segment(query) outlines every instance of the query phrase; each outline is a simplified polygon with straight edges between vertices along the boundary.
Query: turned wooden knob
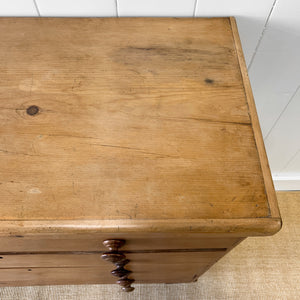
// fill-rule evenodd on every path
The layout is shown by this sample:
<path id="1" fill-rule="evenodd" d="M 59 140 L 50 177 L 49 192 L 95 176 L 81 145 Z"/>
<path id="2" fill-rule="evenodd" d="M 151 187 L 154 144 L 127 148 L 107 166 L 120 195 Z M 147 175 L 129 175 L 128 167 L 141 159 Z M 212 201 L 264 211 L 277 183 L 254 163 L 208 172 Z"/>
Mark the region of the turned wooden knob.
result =
<path id="1" fill-rule="evenodd" d="M 109 249 L 109 251 L 118 251 L 118 249 L 122 247 L 125 243 L 125 241 L 124 240 L 114 239 L 111 239 L 103 241 L 103 245 Z"/>
<path id="2" fill-rule="evenodd" d="M 131 271 L 127 270 L 122 267 L 116 269 L 112 271 L 111 270 L 111 274 L 119 278 L 127 277 L 130 273 L 132 273 Z"/>
<path id="3" fill-rule="evenodd" d="M 111 262 L 115 264 L 116 263 L 120 262 L 126 258 L 124 254 L 120 253 L 112 252 L 105 252 L 107 253 L 103 253 L 101 257 L 105 260 Z"/>
<path id="4" fill-rule="evenodd" d="M 118 262 L 114 263 L 118 268 L 123 267 L 130 262 L 128 259 L 123 259 L 125 260 L 122 260 Z"/>
<path id="5" fill-rule="evenodd" d="M 134 290 L 134 287 L 131 287 L 131 284 L 135 281 L 132 279 L 124 278 L 126 279 L 121 279 L 116 282 L 122 287 L 121 289 L 126 292 L 130 292 Z"/>
<path id="6" fill-rule="evenodd" d="M 129 261 L 126 257 L 124 253 L 120 252 L 119 249 L 120 248 L 125 244 L 125 240 L 110 239 L 108 240 L 103 241 L 103 245 L 107 247 L 110 251 L 108 252 L 103 253 L 101 257 L 105 260 L 111 262 L 117 266 L 117 268 L 116 269 L 111 271 L 112 275 L 117 277 L 120 279 L 116 282 L 121 286 L 122 291 L 126 292 L 130 292 L 134 290 L 134 287 L 131 287 L 131 284 L 135 281 L 132 279 L 128 279 L 128 275 L 133 272 L 124 268 L 125 265 L 129 263 Z"/>

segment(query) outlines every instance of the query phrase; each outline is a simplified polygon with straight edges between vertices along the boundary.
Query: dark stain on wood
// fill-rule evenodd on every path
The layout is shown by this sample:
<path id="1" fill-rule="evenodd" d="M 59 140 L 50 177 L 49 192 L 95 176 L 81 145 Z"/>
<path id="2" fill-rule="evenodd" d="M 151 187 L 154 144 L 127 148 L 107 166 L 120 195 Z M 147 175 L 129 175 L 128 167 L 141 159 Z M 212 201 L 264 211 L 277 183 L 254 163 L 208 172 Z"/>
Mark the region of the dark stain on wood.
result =
<path id="1" fill-rule="evenodd" d="M 205 81 L 207 84 L 213 84 L 214 82 L 214 80 L 212 79 L 206 78 Z"/>

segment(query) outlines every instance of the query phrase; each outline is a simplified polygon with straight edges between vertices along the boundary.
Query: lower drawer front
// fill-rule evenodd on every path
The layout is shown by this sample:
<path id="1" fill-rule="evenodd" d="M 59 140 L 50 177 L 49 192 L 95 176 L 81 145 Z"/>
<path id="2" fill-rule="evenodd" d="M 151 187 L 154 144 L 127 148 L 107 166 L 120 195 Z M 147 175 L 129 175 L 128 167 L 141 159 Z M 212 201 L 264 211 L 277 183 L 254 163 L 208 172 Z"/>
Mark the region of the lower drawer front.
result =
<path id="1" fill-rule="evenodd" d="M 101 260 L 100 254 L 33 254 L 31 255 L 3 255 L 0 264 L 0 286 L 48 285 L 57 284 L 92 284 L 115 283 L 117 279 L 109 273 L 115 268 L 113 264 Z M 125 267 L 133 272 L 129 277 L 135 279 L 136 283 L 165 283 L 188 282 L 194 281 L 216 261 L 226 253 L 224 251 L 204 252 L 183 252 L 149 253 L 127 253 L 126 256 L 131 262 Z"/>
<path id="2" fill-rule="evenodd" d="M 109 274 L 110 267 L 102 268 L 86 267 L 84 268 L 43 268 L 21 269 L 4 269 L 0 270 L 0 286 L 22 286 L 45 285 L 54 285 L 93 284 L 114 284 L 118 280 Z M 177 283 L 190 282 L 195 280 L 207 269 L 206 265 L 199 264 L 188 266 L 180 264 L 164 266 L 158 264 L 154 264 L 146 268 L 145 265 L 136 266 L 134 275 L 129 277 L 135 279 L 135 283 Z"/>

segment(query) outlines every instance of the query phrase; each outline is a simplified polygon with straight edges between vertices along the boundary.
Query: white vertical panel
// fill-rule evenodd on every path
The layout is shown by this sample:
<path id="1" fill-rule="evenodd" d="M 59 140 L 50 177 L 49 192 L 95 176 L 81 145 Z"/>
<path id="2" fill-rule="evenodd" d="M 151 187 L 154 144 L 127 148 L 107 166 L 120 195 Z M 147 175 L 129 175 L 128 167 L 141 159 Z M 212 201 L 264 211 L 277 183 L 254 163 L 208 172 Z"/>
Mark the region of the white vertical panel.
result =
<path id="1" fill-rule="evenodd" d="M 196 16 L 200 17 L 203 16 L 234 16 L 236 17 L 241 40 L 246 62 L 248 65 L 250 61 L 263 31 L 266 22 L 275 0 L 202 0 L 198 0 L 196 11 Z"/>
<path id="2" fill-rule="evenodd" d="M 119 16 L 169 16 L 188 17 L 192 17 L 194 13 L 195 0 L 118 0 L 118 6 Z"/>
<path id="3" fill-rule="evenodd" d="M 112 16 L 112 17 L 117 15 L 116 4 L 116 0 L 36 0 L 41 16 L 61 16 L 72 17 L 70 16 L 87 17 L 100 16 L 107 17 Z"/>
<path id="4" fill-rule="evenodd" d="M 0 0 L 0 16 L 38 16 L 38 13 L 35 7 L 33 0 Z"/>
<path id="5" fill-rule="evenodd" d="M 283 113 L 266 140 L 265 143 L 267 150 L 270 163 L 271 169 L 274 175 L 281 173 L 287 165 L 288 162 L 290 161 L 300 148 L 300 87 L 295 94 L 293 98 Z M 294 171 L 298 170 L 300 174 L 300 163 L 298 166 L 289 164 L 289 169 Z M 300 81 L 300 78 L 297 79 Z"/>
<path id="6" fill-rule="evenodd" d="M 250 69 L 249 73 L 262 129 L 265 138 L 292 96 L 300 82 L 300 0 L 277 0 L 263 37 Z M 272 155 L 273 148 L 269 148 L 274 143 L 268 140 L 269 149 L 268 154 Z M 276 170 L 278 169 L 277 165 L 273 165 Z M 284 137 L 276 136 L 280 139 Z M 274 159 L 271 164 L 275 164 Z M 289 135 L 289 132 L 284 133 Z"/>

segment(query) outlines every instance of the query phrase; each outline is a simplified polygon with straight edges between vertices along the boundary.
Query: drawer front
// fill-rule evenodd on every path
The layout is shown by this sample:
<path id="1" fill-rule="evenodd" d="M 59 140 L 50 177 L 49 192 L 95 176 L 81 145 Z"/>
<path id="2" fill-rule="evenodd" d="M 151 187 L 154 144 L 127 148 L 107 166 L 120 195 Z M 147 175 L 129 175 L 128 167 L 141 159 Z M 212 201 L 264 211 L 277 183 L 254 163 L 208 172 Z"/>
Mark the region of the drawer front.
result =
<path id="1" fill-rule="evenodd" d="M 102 243 L 105 239 L 122 239 L 126 240 L 126 244 L 122 248 L 123 251 L 127 250 L 131 251 L 140 250 L 185 249 L 218 248 L 231 248 L 241 240 L 241 238 L 235 237 L 204 237 L 201 235 L 196 233 L 186 234 L 163 233 L 141 234 L 118 234 L 113 233 L 109 234 L 96 234 L 50 235 L 21 236 L 1 237 L 0 240 L 0 252 L 39 252 L 62 251 L 105 251 L 107 250 Z"/>
<path id="2" fill-rule="evenodd" d="M 11 268 L 37 268 L 58 267 L 62 268 L 69 267 L 96 267 L 110 266 L 111 269 L 115 266 L 101 259 L 101 253 L 77 253 L 75 254 L 5 254 L 0 256 L 0 269 Z M 206 250 L 198 252 L 194 251 L 171 252 L 143 253 L 125 253 L 126 257 L 131 261 L 126 267 L 128 269 L 136 264 L 147 264 L 149 265 L 154 263 L 165 264 L 177 264 L 200 263 L 206 263 L 217 259 L 223 255 L 225 251 L 215 251 L 211 252 Z"/>
<path id="3" fill-rule="evenodd" d="M 0 287 L 11 286 L 23 286 L 46 285 L 62 285 L 85 284 L 115 284 L 117 279 L 110 275 L 108 267 L 104 268 L 86 267 L 88 268 L 43 268 L 21 269 L 0 269 Z M 146 270 L 144 265 L 137 266 L 135 270 L 136 274 L 131 278 L 135 278 L 135 283 L 179 283 L 195 281 L 199 276 L 207 270 L 207 266 L 199 264 L 185 265 L 165 265 L 165 266 L 153 264 Z"/>
<path id="4" fill-rule="evenodd" d="M 111 270 L 115 268 L 112 264 L 102 261 L 99 254 L 32 254 L 30 255 L 3 255 L 0 264 L 0 286 L 46 285 L 55 284 L 80 284 L 115 283 L 117 279 L 110 274 Z M 126 256 L 131 262 L 125 267 L 133 273 L 129 276 L 134 279 L 136 283 L 164 283 L 187 282 L 194 281 L 214 263 L 225 254 L 225 251 L 216 251 L 212 252 L 206 251 L 195 252 L 191 251 L 181 251 L 183 252 L 147 253 L 127 253 Z"/>

